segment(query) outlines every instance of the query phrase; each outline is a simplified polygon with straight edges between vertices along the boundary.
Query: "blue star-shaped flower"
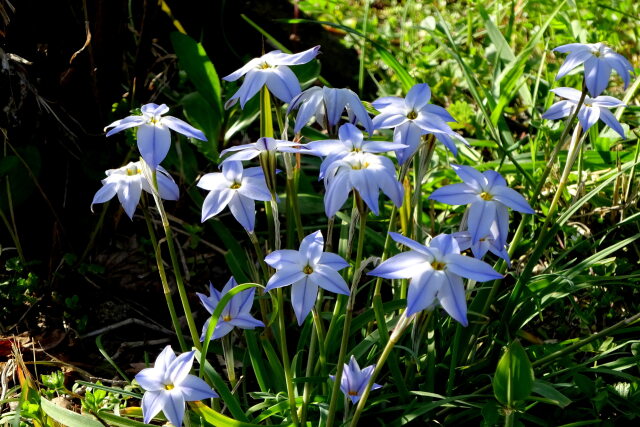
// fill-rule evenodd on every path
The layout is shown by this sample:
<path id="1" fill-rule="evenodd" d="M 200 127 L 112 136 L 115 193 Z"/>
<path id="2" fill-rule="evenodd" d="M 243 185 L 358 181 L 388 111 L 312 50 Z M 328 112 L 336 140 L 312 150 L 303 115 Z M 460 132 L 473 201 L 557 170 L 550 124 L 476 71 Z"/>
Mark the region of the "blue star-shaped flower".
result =
<path id="1" fill-rule="evenodd" d="M 244 329 L 253 329 L 256 327 L 264 327 L 264 322 L 254 318 L 250 313 L 253 302 L 255 292 L 254 288 L 240 292 L 232 297 L 224 308 L 215 328 L 212 339 L 218 339 L 229 333 L 235 326 Z M 221 291 L 216 290 L 211 283 L 209 284 L 210 296 L 200 293 L 196 293 L 207 311 L 212 314 L 221 299 L 232 289 L 239 285 L 232 276 Z M 204 341 L 211 317 L 204 324 L 200 340 Z"/>
<path id="2" fill-rule="evenodd" d="M 374 276 L 390 279 L 411 279 L 407 295 L 407 317 L 433 305 L 436 298 L 448 314 L 464 326 L 468 326 L 465 293 L 462 277 L 481 282 L 502 278 L 489 264 L 477 259 L 461 255 L 459 246 L 455 238 L 450 235 L 442 234 L 433 238 L 427 247 L 399 234 L 391 232 L 391 236 L 395 241 L 412 249 L 389 258 L 368 274 Z"/>
<path id="3" fill-rule="evenodd" d="M 345 281 L 337 271 L 350 266 L 342 257 L 333 253 L 323 252 L 324 240 L 321 232 L 317 231 L 305 237 L 301 242 L 299 250 L 278 250 L 271 253 L 265 258 L 265 262 L 276 270 L 275 274 L 270 278 L 264 291 L 268 292 L 276 288 L 292 285 L 291 296 L 292 303 L 299 325 L 303 323 L 315 303 L 319 286 L 331 292 L 349 295 L 350 291 Z"/>
<path id="4" fill-rule="evenodd" d="M 348 364 L 344 364 L 344 368 L 342 374 L 340 388 L 343 393 L 347 397 L 355 404 L 359 401 L 371 377 L 375 368 L 375 365 L 371 365 L 361 369 L 360 368 L 354 356 L 352 355 Z M 374 383 L 371 388 L 371 391 L 381 388 L 381 385 Z M 329 375 L 330 378 L 335 381 L 335 375 Z"/>
<path id="5" fill-rule="evenodd" d="M 597 96 L 601 94 L 607 86 L 612 70 L 616 70 L 623 80 L 626 88 L 630 81 L 630 75 L 634 70 L 628 60 L 600 41 L 599 43 L 587 44 L 574 43 L 563 45 L 553 49 L 553 51 L 563 53 L 570 52 L 565 61 L 560 68 L 556 77 L 557 80 L 579 65 L 584 64 L 585 76 L 585 82 L 591 96 Z"/>

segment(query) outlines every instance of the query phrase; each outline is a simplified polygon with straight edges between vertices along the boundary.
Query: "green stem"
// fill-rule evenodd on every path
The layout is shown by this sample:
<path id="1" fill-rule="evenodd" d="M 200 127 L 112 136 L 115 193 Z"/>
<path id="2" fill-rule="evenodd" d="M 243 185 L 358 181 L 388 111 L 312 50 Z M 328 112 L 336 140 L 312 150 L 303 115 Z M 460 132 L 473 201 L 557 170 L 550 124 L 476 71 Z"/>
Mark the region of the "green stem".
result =
<path id="1" fill-rule="evenodd" d="M 154 189 L 153 194 L 157 209 L 160 214 L 168 248 L 174 274 L 181 302 L 189 330 L 194 345 L 199 351 L 201 348 L 198 331 L 195 324 L 185 288 L 177 255 L 175 250 L 173 234 L 161 199 L 158 192 L 158 183 L 156 170 L 152 170 L 152 180 Z"/>
<path id="2" fill-rule="evenodd" d="M 381 354 L 376 363 L 375 368 L 363 393 L 359 401 L 350 425 L 352 427 L 356 426 L 363 410 L 366 404 L 367 399 L 372 387 L 376 380 L 392 350 L 413 318 L 407 318 L 406 311 L 401 314 L 401 317 L 396 326 L 389 340 L 385 346 Z"/>
<path id="3" fill-rule="evenodd" d="M 165 298 L 170 315 L 173 327 L 176 333 L 179 343 L 182 352 L 186 352 L 189 348 L 187 345 L 183 335 L 173 301 L 171 297 L 171 293 L 164 266 L 153 225 L 147 209 L 143 209 L 145 219 L 150 237 L 156 260 L 158 271 L 161 281 Z"/>
<path id="4" fill-rule="evenodd" d="M 366 223 L 367 215 L 366 208 L 361 207 L 362 201 L 356 192 L 355 196 L 360 214 L 360 224 L 356 254 L 356 258 L 352 275 L 352 282 L 345 315 L 339 355 L 336 368 L 336 374 L 332 390 L 326 425 L 330 427 L 333 425 L 338 398 L 341 392 L 340 387 L 349 338 L 357 285 L 360 278 L 360 268 L 362 260 L 364 241 L 366 233 Z"/>
<path id="5" fill-rule="evenodd" d="M 234 353 L 232 344 L 230 338 L 231 334 L 226 334 L 222 339 L 222 344 L 224 357 L 227 370 L 227 375 L 232 388 L 236 386 L 237 381 L 235 373 Z"/>
<path id="6" fill-rule="evenodd" d="M 307 411 L 311 395 L 311 383 L 309 379 L 313 374 L 315 363 L 315 353 L 318 340 L 317 332 L 317 328 L 312 328 L 310 339 L 309 351 L 305 376 L 308 378 L 304 385 L 302 406 L 299 413 L 300 423 L 303 427 L 306 423 Z M 315 322 L 315 315 L 314 320 Z"/>
<path id="7" fill-rule="evenodd" d="M 278 317 L 280 340 L 281 352 L 287 390 L 289 404 L 290 408 L 291 420 L 294 425 L 298 425 L 299 423 L 297 412 L 296 400 L 292 377 L 289 357 L 288 353 L 285 328 L 284 307 L 283 300 L 284 300 L 282 288 L 277 288 L 277 289 Z"/>
<path id="8" fill-rule="evenodd" d="M 263 86 L 260 91 L 260 133 L 261 137 L 269 137 L 273 138 L 274 134 L 273 129 L 273 122 L 271 110 L 271 105 L 270 94 L 266 86 Z"/>

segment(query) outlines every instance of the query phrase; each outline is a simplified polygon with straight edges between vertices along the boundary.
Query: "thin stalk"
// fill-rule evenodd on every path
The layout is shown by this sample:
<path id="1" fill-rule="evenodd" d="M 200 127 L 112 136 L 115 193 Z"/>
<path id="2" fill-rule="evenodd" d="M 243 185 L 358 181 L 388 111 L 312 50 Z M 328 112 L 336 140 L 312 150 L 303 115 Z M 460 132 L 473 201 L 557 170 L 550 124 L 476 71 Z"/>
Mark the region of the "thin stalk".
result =
<path id="1" fill-rule="evenodd" d="M 181 269 L 175 249 L 174 244 L 174 237 L 161 199 L 158 192 L 158 183 L 156 170 L 152 170 L 152 180 L 154 189 L 153 194 L 157 209 L 160 214 L 168 248 L 174 274 L 181 302 L 189 330 L 194 345 L 199 351 L 201 348 L 198 331 L 196 327 L 188 299 L 181 272 Z"/>
<path id="2" fill-rule="evenodd" d="M 163 293 L 166 301 L 173 327 L 176 333 L 179 343 L 182 352 L 186 352 L 189 348 L 187 345 L 183 335 L 173 301 L 165 270 L 153 224 L 148 212 L 147 209 L 143 209 L 144 215 L 155 256 L 158 270 L 163 289 Z"/>
<path id="3" fill-rule="evenodd" d="M 426 135 L 426 144 L 420 147 L 417 155 L 413 157 L 414 171 L 414 189 L 413 200 L 414 234 L 413 232 L 416 241 L 422 241 L 422 182 L 427 171 L 427 168 L 431 160 L 435 146 L 435 138 L 432 134 Z"/>
<path id="4" fill-rule="evenodd" d="M 368 396 L 374 383 L 382 369 L 384 364 L 386 361 L 395 345 L 399 340 L 402 334 L 410 323 L 413 317 L 407 318 L 406 311 L 401 314 L 401 317 L 389 340 L 385 346 L 381 354 L 376 363 L 375 368 L 363 393 L 359 401 L 350 425 L 352 427 L 356 426 L 363 410 L 364 410 Z"/>
<path id="5" fill-rule="evenodd" d="M 302 405 L 299 412 L 300 423 L 303 427 L 306 423 L 308 406 L 310 401 L 311 393 L 311 382 L 308 380 L 313 374 L 315 363 L 315 358 L 316 346 L 318 341 L 317 328 L 312 328 L 310 339 L 309 351 L 305 376 L 307 377 L 304 387 Z"/>
<path id="6" fill-rule="evenodd" d="M 285 328 L 284 307 L 283 300 L 284 300 L 282 288 L 276 288 L 277 293 L 276 295 L 278 307 L 278 318 L 280 339 L 281 353 L 284 371 L 291 416 L 291 420 L 294 425 L 298 425 L 299 423 L 297 412 L 297 407 L 296 403 L 295 390 L 293 383 L 290 362 L 288 353 Z"/>
<path id="7" fill-rule="evenodd" d="M 356 254 L 356 258 L 352 275 L 352 282 L 344 319 L 343 331 L 338 359 L 336 369 L 336 374 L 332 390 L 326 425 L 330 427 L 333 425 L 338 398 L 341 392 L 340 387 L 349 338 L 357 285 L 360 278 L 360 272 L 359 272 L 363 254 L 364 241 L 366 232 L 366 223 L 367 215 L 366 208 L 359 207 L 363 204 L 357 192 L 355 196 L 360 212 L 360 224 Z"/>
<path id="8" fill-rule="evenodd" d="M 227 370 L 227 375 L 232 388 L 232 389 L 236 386 L 237 382 L 235 372 L 234 353 L 233 348 L 230 337 L 232 337 L 230 333 L 222 337 L 222 344 L 225 363 Z"/>

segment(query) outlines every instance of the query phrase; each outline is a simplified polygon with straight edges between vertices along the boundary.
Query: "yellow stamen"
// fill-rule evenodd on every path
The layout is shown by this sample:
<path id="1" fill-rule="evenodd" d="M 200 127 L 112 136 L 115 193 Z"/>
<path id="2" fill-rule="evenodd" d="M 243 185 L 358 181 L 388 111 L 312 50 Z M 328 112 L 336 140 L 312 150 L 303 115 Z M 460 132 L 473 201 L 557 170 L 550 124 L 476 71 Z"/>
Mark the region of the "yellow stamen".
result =
<path id="1" fill-rule="evenodd" d="M 493 196 L 490 194 L 486 192 L 482 192 L 480 195 L 481 198 L 486 201 L 489 201 L 493 199 Z"/>
<path id="2" fill-rule="evenodd" d="M 223 320 L 226 322 L 228 322 L 233 318 L 229 315 L 225 315 L 224 317 L 223 315 Z"/>
<path id="3" fill-rule="evenodd" d="M 303 273 L 308 274 L 312 274 L 314 270 L 313 269 L 311 266 L 308 265 L 303 268 Z"/>
<path id="4" fill-rule="evenodd" d="M 418 113 L 413 110 L 409 112 L 406 117 L 411 120 L 417 119 Z"/>
<path id="5" fill-rule="evenodd" d="M 348 393 L 349 396 L 357 396 L 358 394 L 358 392 L 356 391 L 350 390 Z"/>
<path id="6" fill-rule="evenodd" d="M 444 270 L 444 269 L 446 265 L 445 263 L 438 261 L 433 261 L 431 265 L 434 270 L 438 270 L 439 271 Z"/>
<path id="7" fill-rule="evenodd" d="M 230 188 L 236 190 L 234 189 L 239 189 L 241 187 L 241 183 L 237 183 L 237 182 L 233 184 L 230 187 Z"/>
<path id="8" fill-rule="evenodd" d="M 174 389 L 174 385 L 172 384 L 167 384 L 163 387 L 167 390 L 171 390 Z"/>

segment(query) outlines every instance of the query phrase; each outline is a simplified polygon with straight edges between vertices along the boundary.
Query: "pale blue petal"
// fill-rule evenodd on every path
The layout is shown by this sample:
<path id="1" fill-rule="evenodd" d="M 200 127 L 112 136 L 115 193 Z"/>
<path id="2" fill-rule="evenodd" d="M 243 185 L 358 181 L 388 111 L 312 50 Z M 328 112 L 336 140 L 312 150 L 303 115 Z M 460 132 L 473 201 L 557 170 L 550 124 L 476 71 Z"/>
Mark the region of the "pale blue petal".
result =
<path id="1" fill-rule="evenodd" d="M 427 199 L 435 200 L 442 203 L 450 205 L 465 205 L 478 200 L 478 192 L 465 183 L 457 183 L 444 186 L 435 190 Z"/>
<path id="2" fill-rule="evenodd" d="M 487 184 L 488 188 L 492 188 L 495 186 L 508 186 L 506 181 L 499 172 L 492 170 L 483 171 L 483 175 L 486 179 Z"/>
<path id="3" fill-rule="evenodd" d="M 165 407 L 168 400 L 170 396 L 163 390 L 161 391 L 147 391 L 144 395 L 141 403 L 143 415 L 143 420 L 145 424 L 149 424 L 156 415 Z"/>
<path id="4" fill-rule="evenodd" d="M 405 114 L 392 112 L 390 113 L 382 113 L 378 115 L 373 118 L 373 123 L 374 129 L 380 129 L 391 128 L 396 127 L 410 120 L 404 115 Z"/>
<path id="5" fill-rule="evenodd" d="M 509 216 L 508 209 L 505 205 L 497 204 L 496 207 L 496 223 L 497 229 L 495 234 L 494 232 L 494 236 L 500 246 L 505 246 L 508 233 L 509 223 Z M 491 230 L 495 230 L 492 225 Z"/>
<path id="6" fill-rule="evenodd" d="M 408 121 L 395 128 L 394 133 L 394 143 L 401 144 L 408 146 L 406 149 L 395 151 L 399 164 L 403 164 L 412 157 L 418 148 L 421 140 L 421 137 L 424 133 L 421 128 L 411 121 Z"/>
<path id="7" fill-rule="evenodd" d="M 365 143 L 363 146 L 363 151 L 369 153 L 382 153 L 397 150 L 402 150 L 408 147 L 394 142 L 380 141 L 365 141 Z"/>
<path id="8" fill-rule="evenodd" d="M 265 84 L 270 73 L 271 72 L 255 69 L 251 69 L 247 74 L 243 83 L 236 93 L 225 103 L 225 109 L 230 108 L 239 98 L 242 109 L 247 101 L 253 97 Z"/>
<path id="9" fill-rule="evenodd" d="M 469 166 L 461 165 L 451 164 L 451 166 L 459 177 L 468 185 L 479 193 L 485 187 L 486 183 L 486 178 L 478 171 L 474 168 Z"/>
<path id="10" fill-rule="evenodd" d="M 458 254 L 452 253 L 445 256 L 444 260 L 446 264 L 446 270 L 462 277 L 480 282 L 503 278 L 503 276 L 496 271 L 487 263 L 478 259 Z"/>
<path id="11" fill-rule="evenodd" d="M 440 253 L 444 255 L 452 253 L 458 254 L 460 253 L 460 249 L 456 239 L 452 235 L 446 234 L 440 234 L 433 238 L 430 243 L 430 248 L 438 249 Z"/>
<path id="12" fill-rule="evenodd" d="M 168 397 L 163 408 L 163 412 L 168 420 L 175 426 L 181 426 L 185 410 L 185 401 L 183 396 L 178 389 L 174 388 L 174 389 L 168 392 Z"/>
<path id="13" fill-rule="evenodd" d="M 258 156 L 261 153 L 257 150 L 244 150 L 239 152 L 238 152 L 231 155 L 224 159 L 222 163 L 230 161 L 245 161 L 250 160 Z M 223 153 L 221 153 L 222 157 Z"/>
<path id="14" fill-rule="evenodd" d="M 343 172 L 337 175 L 331 180 L 327 186 L 324 200 L 326 217 L 330 218 L 333 217 L 338 210 L 344 205 L 352 188 L 352 186 L 349 180 L 349 173 Z"/>
<path id="15" fill-rule="evenodd" d="M 265 257 L 265 262 L 272 267 L 278 270 L 289 267 L 294 268 L 302 267 L 304 261 L 299 251 L 287 249 L 273 251 Z"/>
<path id="16" fill-rule="evenodd" d="M 344 145 L 338 140 L 329 139 L 327 140 L 322 140 L 310 142 L 304 146 L 310 150 L 305 153 L 321 157 L 326 157 L 332 154 L 343 152 L 345 149 Z"/>
<path id="17" fill-rule="evenodd" d="M 132 219 L 136 208 L 139 202 L 142 190 L 142 186 L 141 179 L 126 179 L 128 180 L 121 181 L 117 193 L 120 202 L 127 215 Z"/>
<path id="18" fill-rule="evenodd" d="M 398 233 L 394 232 L 389 232 L 389 234 L 394 241 L 408 247 L 413 250 L 432 258 L 433 260 L 433 255 L 431 251 L 425 246 L 413 240 Z"/>
<path id="19" fill-rule="evenodd" d="M 168 370 L 167 375 L 169 379 L 173 385 L 178 386 L 186 377 L 189 373 L 192 367 L 195 355 L 195 351 L 191 351 L 180 354 L 170 365 Z"/>
<path id="20" fill-rule="evenodd" d="M 172 178 L 161 173 L 158 173 L 157 176 L 158 190 L 161 198 L 165 200 L 174 200 L 174 201 L 179 199 L 179 189 L 177 185 Z"/>
<path id="21" fill-rule="evenodd" d="M 222 173 L 229 183 L 239 183 L 245 175 L 243 168 L 242 163 L 238 161 L 228 161 L 230 162 L 225 162 L 220 166 Z"/>
<path id="22" fill-rule="evenodd" d="M 591 52 L 591 50 L 589 46 L 585 44 L 577 43 L 572 43 L 568 44 L 562 45 L 553 49 L 554 52 L 565 53 L 575 51 L 582 51 L 587 50 L 585 51 Z"/>
<path id="23" fill-rule="evenodd" d="M 346 123 L 339 127 L 338 133 L 339 139 L 352 147 L 357 148 L 361 147 L 363 140 L 363 136 L 362 132 L 355 126 L 350 123 Z"/>
<path id="24" fill-rule="evenodd" d="M 433 304 L 436 294 L 442 285 L 444 278 L 444 272 L 437 272 L 432 269 L 428 269 L 413 277 L 410 281 L 407 296 L 407 316 L 410 316 L 429 307 Z"/>
<path id="25" fill-rule="evenodd" d="M 585 132 L 599 120 L 600 114 L 600 108 L 583 106 L 578 113 L 578 118 L 584 132 Z"/>
<path id="26" fill-rule="evenodd" d="M 300 85 L 296 76 L 287 66 L 281 66 L 271 70 L 265 83 L 273 95 L 284 102 L 288 103 L 294 97 L 300 93 L 301 91 Z"/>
<path id="27" fill-rule="evenodd" d="M 585 69 L 585 77 L 586 85 L 589 90 L 589 93 L 594 97 L 600 95 L 606 88 L 608 84 L 612 68 L 605 59 L 598 58 L 593 56 L 584 63 Z"/>
<path id="28" fill-rule="evenodd" d="M 603 55 L 611 67 L 613 67 L 623 80 L 625 89 L 627 88 L 630 82 L 630 72 L 633 72 L 633 68 L 627 59 L 623 56 L 613 52 Z"/>
<path id="29" fill-rule="evenodd" d="M 244 329 L 253 329 L 256 327 L 263 327 L 265 326 L 263 322 L 255 318 L 246 312 L 245 314 L 241 314 L 231 319 L 228 323 L 234 326 Z"/>
<path id="30" fill-rule="evenodd" d="M 144 116 L 138 115 L 134 116 L 129 116 L 123 119 L 115 121 L 109 125 L 105 127 L 105 130 L 111 127 L 114 127 L 105 135 L 108 137 L 125 129 L 142 125 L 142 124 L 146 123 L 147 119 Z"/>
<path id="31" fill-rule="evenodd" d="M 390 279 L 401 279 L 410 278 L 421 273 L 425 270 L 430 268 L 433 257 L 414 251 L 409 251 L 398 254 L 390 258 L 368 273 L 368 275 Z"/>
<path id="32" fill-rule="evenodd" d="M 206 197 L 203 203 L 201 218 L 201 222 L 205 222 L 205 221 L 221 212 L 230 202 L 233 197 L 236 193 L 232 190 L 228 189 L 223 189 L 218 191 L 215 190 L 210 192 Z"/>
<path id="33" fill-rule="evenodd" d="M 261 177 L 246 177 L 243 179 L 241 187 L 237 190 L 239 194 L 247 197 L 254 200 L 265 201 L 269 201 L 273 198 L 267 187 L 264 179 L 261 175 Z"/>
<path id="34" fill-rule="evenodd" d="M 475 202 L 471 203 L 469 210 L 468 221 L 468 229 L 472 238 L 472 244 L 476 244 L 480 238 L 484 237 L 489 233 L 492 222 L 496 220 L 496 204 L 493 202 L 480 200 Z"/>
<path id="35" fill-rule="evenodd" d="M 623 102 L 616 98 L 609 96 L 599 96 L 591 100 L 591 104 L 594 106 L 608 108 L 614 108 L 626 105 Z"/>
<path id="36" fill-rule="evenodd" d="M 362 170 L 352 172 L 350 176 L 353 186 L 358 192 L 371 211 L 377 216 L 379 212 L 378 200 L 379 196 L 379 188 L 376 179 L 375 174 L 371 174 L 367 169 L 360 169 Z"/>
<path id="37" fill-rule="evenodd" d="M 340 270 L 349 266 L 349 264 L 340 256 L 336 254 L 332 253 L 324 252 L 321 256 L 318 263 L 326 266 L 335 270 Z"/>
<path id="38" fill-rule="evenodd" d="M 327 266 L 317 265 L 309 276 L 309 280 L 328 291 L 341 294 L 347 295 L 351 294 L 346 282 L 337 271 Z"/>
<path id="39" fill-rule="evenodd" d="M 317 231 L 310 234 L 303 238 L 300 244 L 299 251 L 300 255 L 302 259 L 313 264 L 318 262 L 322 254 L 324 246 L 324 239 L 321 231 Z"/>
<path id="40" fill-rule="evenodd" d="M 371 136 L 373 133 L 375 128 L 374 128 L 372 120 L 359 98 L 354 92 L 348 89 L 343 89 L 343 97 L 346 101 L 346 107 L 351 116 L 352 115 L 358 120 Z M 355 122 L 355 120 L 351 119 Z"/>
<path id="41" fill-rule="evenodd" d="M 170 132 L 168 128 L 144 124 L 139 127 L 137 134 L 137 145 L 141 155 L 147 164 L 153 169 L 157 168 L 160 163 L 164 160 L 170 148 L 171 142 Z"/>
<path id="42" fill-rule="evenodd" d="M 185 136 L 203 141 L 207 141 L 207 139 L 203 132 L 190 125 L 184 121 L 180 119 L 170 116 L 166 116 L 161 119 L 161 123 L 171 129 Z"/>
<path id="43" fill-rule="evenodd" d="M 616 132 L 623 138 L 625 137 L 624 129 L 613 114 L 608 110 L 603 108 L 599 109 L 600 115 L 600 119 L 608 126 Z"/>
<path id="44" fill-rule="evenodd" d="M 246 74 L 251 70 L 258 67 L 261 63 L 261 58 L 255 58 L 247 62 L 244 66 L 232 73 L 222 78 L 223 80 L 228 81 L 234 81 Z"/>
<path id="45" fill-rule="evenodd" d="M 468 326 L 467 311 L 464 286 L 461 278 L 458 276 L 450 274 L 444 274 L 445 278 L 437 294 L 438 299 L 444 310 L 454 319 L 464 326 Z"/>
<path id="46" fill-rule="evenodd" d="M 431 95 L 431 91 L 428 84 L 424 83 L 420 83 L 414 85 L 409 91 L 406 96 L 405 101 L 408 108 L 412 110 L 419 110 L 425 105 L 429 102 Z"/>
<path id="47" fill-rule="evenodd" d="M 396 180 L 394 176 L 387 174 L 381 174 L 378 178 L 378 184 L 383 192 L 397 207 L 401 207 L 403 202 L 404 189 L 401 183 Z"/>
<path id="48" fill-rule="evenodd" d="M 463 251 L 467 249 L 471 248 L 472 244 L 471 243 L 471 236 L 469 232 L 467 231 L 459 231 L 461 232 L 456 232 L 452 233 L 452 236 L 457 240 L 460 251 Z"/>
<path id="49" fill-rule="evenodd" d="M 160 369 L 153 367 L 155 368 L 146 368 L 140 371 L 135 377 L 136 380 L 144 390 L 148 392 L 153 391 L 164 390 L 164 383 L 163 385 L 164 373 Z"/>
<path id="50" fill-rule="evenodd" d="M 157 357 L 154 363 L 154 368 L 158 369 L 160 372 L 164 373 L 168 371 L 169 367 L 173 362 L 176 358 L 176 356 L 170 345 L 167 345 L 163 350 Z"/>
<path id="51" fill-rule="evenodd" d="M 236 192 L 229 202 L 229 207 L 232 214 L 237 221 L 249 232 L 253 231 L 255 226 L 255 203 L 253 199 L 244 196 Z"/>
<path id="52" fill-rule="evenodd" d="M 307 50 L 294 54 L 290 54 L 279 52 L 269 52 L 272 54 L 269 60 L 269 65 L 299 65 L 304 64 L 310 61 L 315 58 L 318 54 L 320 49 L 319 45 L 311 48 Z"/>
<path id="53" fill-rule="evenodd" d="M 343 111 L 345 107 L 345 102 L 343 98 L 342 93 L 338 89 L 323 87 L 322 89 L 323 93 L 324 105 L 326 112 L 326 118 L 329 126 L 335 126 L 340 120 Z"/>
<path id="54" fill-rule="evenodd" d="M 291 291 L 291 301 L 299 325 L 302 325 L 308 315 L 311 311 L 316 301 L 318 290 L 317 284 L 312 281 L 307 279 L 293 284 Z"/>
<path id="55" fill-rule="evenodd" d="M 492 189 L 491 194 L 495 200 L 521 213 L 534 214 L 535 212 L 523 196 L 516 191 L 506 186 L 497 186 Z"/>
<path id="56" fill-rule="evenodd" d="M 118 183 L 113 181 L 112 182 L 108 182 L 103 185 L 95 194 L 93 199 L 91 205 L 98 203 L 103 203 L 111 199 L 116 195 Z"/>
<path id="57" fill-rule="evenodd" d="M 218 396 L 210 386 L 203 380 L 193 375 L 189 375 L 180 383 L 180 390 L 186 401 L 197 401 L 209 398 L 216 398 Z"/>
<path id="58" fill-rule="evenodd" d="M 558 80 L 568 73 L 570 71 L 576 67 L 582 64 L 587 60 L 593 56 L 590 50 L 586 49 L 579 49 L 569 54 L 560 68 L 556 76 L 556 80 Z"/>
<path id="59" fill-rule="evenodd" d="M 381 112 L 384 110 L 389 110 L 400 113 L 406 109 L 405 99 L 397 96 L 388 96 L 379 98 L 370 104 L 377 110 Z"/>
<path id="60" fill-rule="evenodd" d="M 197 187 L 210 191 L 216 189 L 220 189 L 229 187 L 231 183 L 227 181 L 223 174 L 215 172 L 217 173 L 208 173 L 201 177 L 197 183 Z"/>
<path id="61" fill-rule="evenodd" d="M 288 267 L 277 271 L 269 280 L 264 291 L 268 292 L 273 289 L 290 285 L 307 277 L 307 275 L 300 269 L 288 268 Z"/>
<path id="62" fill-rule="evenodd" d="M 559 96 L 570 100 L 576 105 L 581 97 L 582 92 L 574 88 L 566 87 L 559 87 L 551 90 L 554 93 Z"/>
<path id="63" fill-rule="evenodd" d="M 541 117 L 548 120 L 554 120 L 566 117 L 571 114 L 577 104 L 567 100 L 562 100 L 552 105 Z"/>
<path id="64" fill-rule="evenodd" d="M 447 110 L 442 107 L 435 105 L 431 104 L 427 104 L 420 110 L 429 114 L 436 115 L 445 122 L 456 122 L 456 121 Z"/>

